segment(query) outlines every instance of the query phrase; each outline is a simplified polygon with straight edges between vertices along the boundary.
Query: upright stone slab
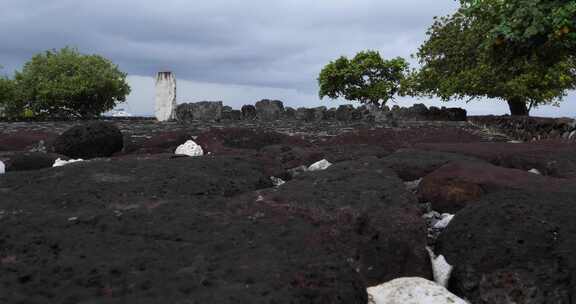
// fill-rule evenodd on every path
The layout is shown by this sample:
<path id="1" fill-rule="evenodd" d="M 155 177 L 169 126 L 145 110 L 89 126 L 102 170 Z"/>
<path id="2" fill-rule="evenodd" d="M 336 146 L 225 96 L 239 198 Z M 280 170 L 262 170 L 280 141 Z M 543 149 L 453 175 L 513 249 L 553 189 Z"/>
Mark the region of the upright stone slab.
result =
<path id="1" fill-rule="evenodd" d="M 171 72 L 159 72 L 156 77 L 156 88 L 155 111 L 155 116 L 158 121 L 166 121 L 171 120 L 175 118 L 176 100 L 176 80 L 174 74 Z"/>
<path id="2" fill-rule="evenodd" d="M 264 121 L 273 121 L 281 119 L 282 115 L 284 111 L 284 107 L 282 101 L 276 100 L 272 100 L 264 99 L 257 102 L 255 106 L 257 114 L 257 118 Z"/>

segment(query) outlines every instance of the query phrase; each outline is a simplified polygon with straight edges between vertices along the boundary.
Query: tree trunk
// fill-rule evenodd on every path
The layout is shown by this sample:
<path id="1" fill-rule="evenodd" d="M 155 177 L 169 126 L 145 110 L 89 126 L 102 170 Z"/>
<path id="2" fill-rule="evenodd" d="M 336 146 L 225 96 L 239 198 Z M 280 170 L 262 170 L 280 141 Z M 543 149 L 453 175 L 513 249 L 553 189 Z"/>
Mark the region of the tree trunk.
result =
<path id="1" fill-rule="evenodd" d="M 507 101 L 509 106 L 510 110 L 512 116 L 529 116 L 529 110 L 527 105 L 526 102 L 521 99 L 514 98 Z"/>

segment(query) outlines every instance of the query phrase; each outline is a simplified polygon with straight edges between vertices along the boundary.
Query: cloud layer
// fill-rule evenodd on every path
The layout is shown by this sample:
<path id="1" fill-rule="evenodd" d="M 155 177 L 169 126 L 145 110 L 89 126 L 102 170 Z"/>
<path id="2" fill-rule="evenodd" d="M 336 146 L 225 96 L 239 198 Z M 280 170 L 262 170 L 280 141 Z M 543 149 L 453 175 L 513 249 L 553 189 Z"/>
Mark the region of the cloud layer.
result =
<path id="1" fill-rule="evenodd" d="M 363 49 L 377 49 L 384 57 L 411 56 L 425 38 L 425 32 L 435 15 L 447 15 L 457 8 L 457 0 L 407 0 L 399 1 L 377 0 L 246 0 L 217 0 L 205 1 L 171 0 L 158 1 L 144 0 L 107 0 L 89 1 L 67 0 L 2 0 L 0 7 L 0 64 L 8 74 L 17 69 L 33 55 L 44 50 L 72 46 L 85 53 L 97 53 L 111 59 L 132 76 L 130 80 L 134 91 L 128 102 L 143 111 L 150 113 L 152 96 L 144 100 L 150 90 L 144 77 L 151 77 L 158 71 L 171 69 L 188 88 L 195 88 L 188 99 L 201 99 L 200 96 L 229 96 L 233 91 L 239 101 L 251 98 L 260 93 L 298 98 L 297 103 L 318 104 L 316 77 L 323 65 L 341 55 L 351 56 Z M 209 94 L 194 94 L 211 90 Z"/>

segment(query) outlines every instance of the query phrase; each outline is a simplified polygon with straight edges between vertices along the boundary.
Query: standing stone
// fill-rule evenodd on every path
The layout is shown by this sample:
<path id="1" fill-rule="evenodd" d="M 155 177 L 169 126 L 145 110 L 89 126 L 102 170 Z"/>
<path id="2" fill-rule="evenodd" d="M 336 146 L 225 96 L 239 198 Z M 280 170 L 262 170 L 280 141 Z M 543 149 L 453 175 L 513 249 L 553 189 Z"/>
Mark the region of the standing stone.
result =
<path id="1" fill-rule="evenodd" d="M 156 91 L 155 116 L 158 121 L 166 121 L 171 120 L 175 118 L 176 100 L 176 80 L 174 74 L 171 72 L 158 72 L 156 79 Z"/>
<path id="2" fill-rule="evenodd" d="M 256 110 L 255 106 L 251 105 L 243 105 L 241 109 L 243 119 L 248 120 L 254 120 L 256 117 Z"/>
<path id="3" fill-rule="evenodd" d="M 265 121 L 272 121 L 280 119 L 284 111 L 284 107 L 282 101 L 277 100 L 273 100 L 263 99 L 265 100 L 258 101 L 255 105 L 258 119 Z"/>

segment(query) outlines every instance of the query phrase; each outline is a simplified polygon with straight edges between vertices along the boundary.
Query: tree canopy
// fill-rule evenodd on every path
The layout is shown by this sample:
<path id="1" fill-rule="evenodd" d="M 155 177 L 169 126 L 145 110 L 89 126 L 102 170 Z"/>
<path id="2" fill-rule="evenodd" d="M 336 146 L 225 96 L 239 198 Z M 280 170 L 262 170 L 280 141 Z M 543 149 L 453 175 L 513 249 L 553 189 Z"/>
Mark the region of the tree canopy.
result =
<path id="1" fill-rule="evenodd" d="M 400 91 L 400 84 L 405 78 L 408 71 L 408 64 L 404 59 L 399 57 L 389 60 L 382 59 L 379 53 L 375 51 L 364 51 L 358 53 L 354 58 L 350 59 L 343 56 L 325 66 L 320 73 L 318 80 L 320 89 L 319 94 L 320 98 L 328 97 L 334 99 L 342 97 L 348 100 L 354 100 L 364 103 L 369 103 L 379 106 L 384 104 L 395 96 Z"/>
<path id="2" fill-rule="evenodd" d="M 126 82 L 126 74 L 122 72 L 110 61 L 98 55 L 82 55 L 75 49 L 66 47 L 60 50 L 50 50 L 34 56 L 30 61 L 26 63 L 22 71 L 16 73 L 14 81 L 17 91 L 18 98 L 12 101 L 13 109 L 15 104 L 21 111 L 30 111 L 36 117 L 69 117 L 90 118 L 112 109 L 119 102 L 124 101 L 131 89 Z"/>
<path id="3" fill-rule="evenodd" d="M 419 94 L 440 96 L 443 100 L 482 97 L 497 98 L 507 101 L 513 115 L 527 115 L 531 106 L 560 102 L 569 90 L 576 87 L 576 67 L 574 53 L 575 8 L 573 1 L 507 0 L 461 0 L 461 8 L 451 16 L 437 18 L 427 32 L 428 38 L 416 53 L 422 68 L 409 79 L 412 89 Z"/>

